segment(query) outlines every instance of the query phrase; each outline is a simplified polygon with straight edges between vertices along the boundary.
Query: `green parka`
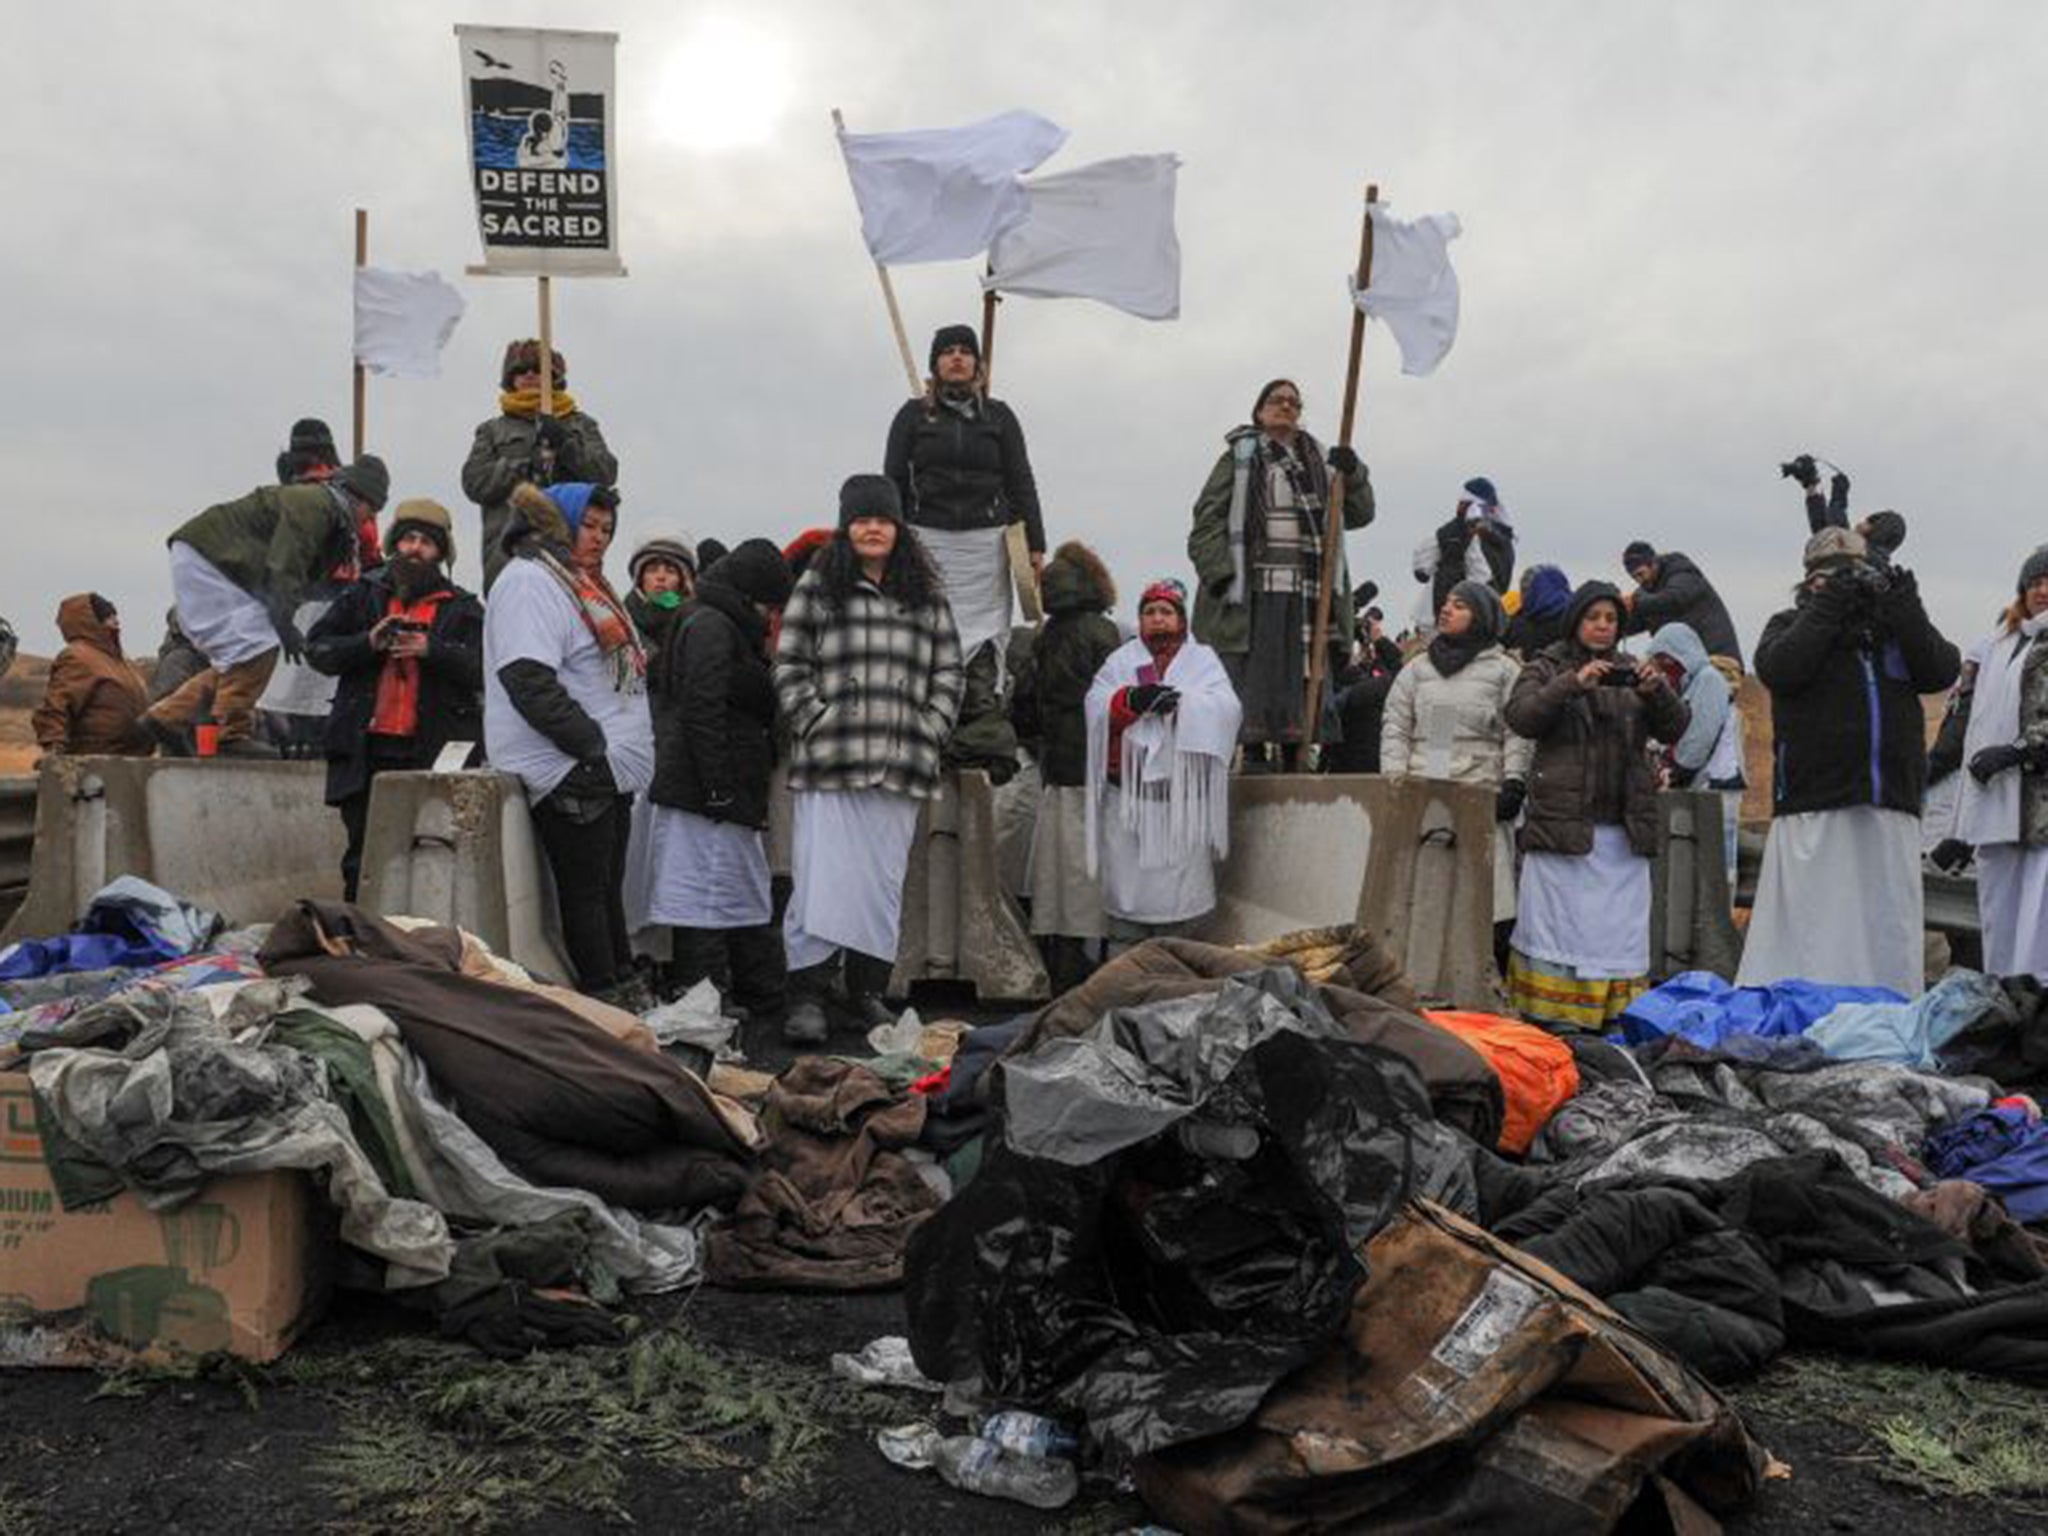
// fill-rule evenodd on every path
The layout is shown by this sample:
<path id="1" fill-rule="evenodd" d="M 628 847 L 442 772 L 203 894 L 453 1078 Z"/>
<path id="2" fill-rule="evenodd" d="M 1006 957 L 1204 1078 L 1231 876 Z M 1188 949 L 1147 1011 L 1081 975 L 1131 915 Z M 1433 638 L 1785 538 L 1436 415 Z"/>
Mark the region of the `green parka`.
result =
<path id="1" fill-rule="evenodd" d="M 1249 605 L 1227 601 L 1237 568 L 1230 525 L 1239 445 L 1243 441 L 1256 451 L 1259 428 L 1241 425 L 1226 435 L 1227 444 L 1195 502 L 1187 549 L 1199 579 L 1192 622 L 1193 637 L 1223 654 L 1245 654 L 1251 649 Z M 1331 640 L 1348 655 L 1355 639 L 1356 625 L 1348 568 L 1340 547 L 1331 605 Z M 1248 573 L 1255 559 L 1267 492 L 1253 456 L 1242 525 L 1245 530 L 1244 568 Z M 1346 530 L 1362 529 L 1372 522 L 1376 508 L 1368 470 L 1361 462 L 1359 475 L 1346 481 L 1343 520 Z M 1328 477 L 1322 446 L 1305 431 L 1296 435 L 1312 483 L 1326 496 Z"/>
<path id="2" fill-rule="evenodd" d="M 356 518 L 343 493 L 321 482 L 286 486 L 261 486 L 242 498 L 207 508 L 175 531 L 167 542 L 187 544 L 241 589 L 263 601 L 275 611 L 296 607 L 310 589 L 355 552 Z"/>

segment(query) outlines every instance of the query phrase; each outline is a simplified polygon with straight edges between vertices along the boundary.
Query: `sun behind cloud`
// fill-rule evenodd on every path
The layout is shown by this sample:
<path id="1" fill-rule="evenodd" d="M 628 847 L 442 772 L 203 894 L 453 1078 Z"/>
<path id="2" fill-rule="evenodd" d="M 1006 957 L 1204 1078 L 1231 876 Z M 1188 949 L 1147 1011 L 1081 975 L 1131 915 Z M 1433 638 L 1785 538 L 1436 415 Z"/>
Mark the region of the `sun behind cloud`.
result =
<path id="1" fill-rule="evenodd" d="M 795 83 L 789 49 L 783 38 L 771 29 L 737 17 L 715 16 L 702 19 L 691 28 L 662 70 L 653 115 L 661 137 L 688 149 L 718 152 L 767 142 L 789 105 Z"/>

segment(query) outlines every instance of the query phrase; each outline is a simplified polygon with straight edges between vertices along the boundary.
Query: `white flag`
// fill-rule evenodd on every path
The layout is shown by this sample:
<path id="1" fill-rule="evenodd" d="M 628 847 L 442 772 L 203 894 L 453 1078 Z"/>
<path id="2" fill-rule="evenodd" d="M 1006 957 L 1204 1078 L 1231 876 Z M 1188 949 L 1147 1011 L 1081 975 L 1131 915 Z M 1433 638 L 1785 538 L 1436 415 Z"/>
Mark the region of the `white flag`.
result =
<path id="1" fill-rule="evenodd" d="M 1095 299 L 1147 320 L 1177 319 L 1179 308 L 1180 250 L 1173 220 L 1179 159 L 1172 153 L 1111 159 L 1025 182 L 1029 216 L 999 235 L 990 249 L 992 274 L 983 278 L 984 288 L 1036 297 L 1075 297 Z"/>
<path id="2" fill-rule="evenodd" d="M 1459 286 L 1448 253 L 1448 243 L 1462 232 L 1456 214 L 1430 214 L 1411 223 L 1395 219 L 1381 204 L 1372 204 L 1369 211 L 1374 233 L 1369 285 L 1362 293 L 1355 291 L 1355 274 L 1352 279 L 1355 300 L 1362 311 L 1387 323 L 1400 350 L 1405 374 L 1423 376 L 1433 372 L 1453 346 L 1459 320 Z"/>
<path id="3" fill-rule="evenodd" d="M 961 128 L 839 136 L 862 218 L 864 240 L 877 263 L 895 264 L 968 258 L 985 251 L 998 234 L 1024 216 L 1027 201 L 1017 177 L 1041 164 L 1066 141 L 1067 131 L 1032 112 L 1016 110 Z"/>
<path id="4" fill-rule="evenodd" d="M 459 293 L 435 272 L 409 273 L 364 266 L 354 272 L 354 353 L 356 360 L 375 373 L 400 378 L 424 379 L 440 377 L 439 355 L 464 313 L 465 305 Z"/>

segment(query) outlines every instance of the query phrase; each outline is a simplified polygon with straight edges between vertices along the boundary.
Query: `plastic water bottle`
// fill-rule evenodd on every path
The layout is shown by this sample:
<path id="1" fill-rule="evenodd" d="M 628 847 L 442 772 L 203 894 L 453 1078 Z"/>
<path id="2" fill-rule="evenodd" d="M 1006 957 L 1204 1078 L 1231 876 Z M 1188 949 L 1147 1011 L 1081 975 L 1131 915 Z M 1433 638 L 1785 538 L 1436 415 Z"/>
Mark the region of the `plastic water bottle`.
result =
<path id="1" fill-rule="evenodd" d="M 1005 1499 L 1048 1510 L 1063 1507 L 1077 1496 L 1079 1477 L 1072 1461 L 1015 1455 L 981 1437 L 957 1436 L 942 1440 L 933 1452 L 933 1460 L 942 1478 L 954 1487 L 988 1497 Z"/>
<path id="2" fill-rule="evenodd" d="M 1007 1452 L 1025 1457 L 1075 1459 L 1079 1450 L 1078 1437 L 1064 1426 L 1046 1417 L 1019 1410 L 1008 1410 L 991 1415 L 982 1426 L 980 1436 Z"/>

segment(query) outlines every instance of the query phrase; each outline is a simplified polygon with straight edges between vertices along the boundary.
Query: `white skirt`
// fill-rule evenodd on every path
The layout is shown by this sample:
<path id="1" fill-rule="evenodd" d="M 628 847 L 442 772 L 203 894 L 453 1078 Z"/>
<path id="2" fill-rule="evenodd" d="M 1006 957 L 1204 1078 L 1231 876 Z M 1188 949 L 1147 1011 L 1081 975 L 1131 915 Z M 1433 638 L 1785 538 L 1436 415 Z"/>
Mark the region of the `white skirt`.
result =
<path id="1" fill-rule="evenodd" d="M 1570 968 L 1587 980 L 1629 979 L 1649 974 L 1650 966 L 1651 861 L 1633 852 L 1624 827 L 1604 823 L 1593 828 L 1593 849 L 1585 856 L 1535 851 L 1523 853 L 1513 947 L 1530 958 Z"/>
<path id="2" fill-rule="evenodd" d="M 793 886 L 783 925 L 789 967 L 799 970 L 826 962 L 843 947 L 877 959 L 894 960 L 899 948 L 902 896 L 922 802 L 886 790 L 802 791 L 794 793 Z"/>
<path id="3" fill-rule="evenodd" d="M 1904 812 L 1861 806 L 1779 816 L 1771 823 L 1737 981 L 1740 986 L 1761 986 L 1796 977 L 1828 985 L 1888 987 L 1911 999 L 1925 991 L 1924 903 L 1918 818 Z"/>
<path id="4" fill-rule="evenodd" d="M 1099 939 L 1105 936 L 1102 887 L 1097 877 L 1088 873 L 1086 838 L 1086 787 L 1053 785 L 1042 790 L 1030 852 L 1031 929 L 1034 935 Z"/>
<path id="5" fill-rule="evenodd" d="M 971 659 L 980 645 L 994 638 L 998 645 L 998 668 L 1001 673 L 1012 621 L 1013 582 L 1004 527 L 954 530 L 915 527 L 916 536 L 940 572 L 958 636 L 962 660 Z"/>
<path id="6" fill-rule="evenodd" d="M 772 916 L 771 880 L 764 834 L 756 829 L 708 819 L 674 807 L 649 806 L 651 879 L 648 891 L 648 921 L 669 926 L 720 930 L 753 927 L 768 923 Z"/>
<path id="7" fill-rule="evenodd" d="M 262 602 L 239 587 L 187 543 L 173 541 L 169 550 L 173 597 L 180 627 L 213 668 L 226 670 L 280 647 L 279 636 Z"/>
<path id="8" fill-rule="evenodd" d="M 1977 849 L 1977 889 L 1986 973 L 1995 976 L 2029 974 L 2048 982 L 2048 847 L 2027 847 L 2014 843 L 1987 844 Z"/>
<path id="9" fill-rule="evenodd" d="M 1124 824 L 1121 805 L 1123 790 L 1111 784 L 1105 787 L 1097 816 L 1101 838 L 1100 866 L 1102 907 L 1107 915 L 1129 922 L 1150 925 L 1182 923 L 1207 914 L 1217 905 L 1212 860 L 1206 846 L 1166 867 L 1141 868 L 1136 828 Z"/>

